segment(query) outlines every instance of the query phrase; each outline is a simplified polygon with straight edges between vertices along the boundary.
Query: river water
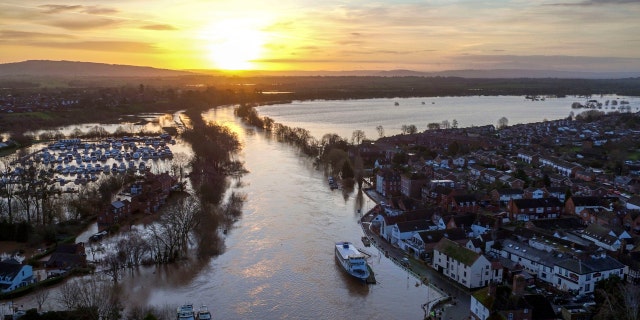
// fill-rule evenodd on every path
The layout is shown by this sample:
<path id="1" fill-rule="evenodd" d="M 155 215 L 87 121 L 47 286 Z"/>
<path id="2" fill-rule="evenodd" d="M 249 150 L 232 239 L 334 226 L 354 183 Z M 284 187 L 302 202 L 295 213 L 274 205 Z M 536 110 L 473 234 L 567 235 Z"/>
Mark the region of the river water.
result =
<path id="1" fill-rule="evenodd" d="M 285 144 L 274 141 L 247 127 L 234 118 L 232 108 L 222 108 L 208 113 L 206 117 L 228 126 L 237 133 L 243 144 L 241 157 L 250 173 L 241 178 L 241 182 L 232 184 L 233 190 L 246 194 L 247 198 L 242 217 L 227 234 L 225 253 L 208 261 L 192 261 L 159 269 L 144 268 L 124 280 L 126 301 L 132 304 L 161 306 L 168 305 L 176 306 L 183 303 L 206 304 L 217 319 L 421 319 L 423 315 L 422 305 L 428 299 L 426 286 L 416 286 L 417 281 L 396 265 L 380 255 L 373 247 L 366 250 L 374 256 L 369 259 L 379 284 L 367 285 L 348 277 L 334 259 L 334 241 L 348 240 L 362 248 L 360 238 L 363 234 L 358 219 L 375 204 L 360 193 L 343 194 L 341 190 L 330 190 L 323 172 L 315 169 L 310 160 L 301 157 L 295 149 Z"/>

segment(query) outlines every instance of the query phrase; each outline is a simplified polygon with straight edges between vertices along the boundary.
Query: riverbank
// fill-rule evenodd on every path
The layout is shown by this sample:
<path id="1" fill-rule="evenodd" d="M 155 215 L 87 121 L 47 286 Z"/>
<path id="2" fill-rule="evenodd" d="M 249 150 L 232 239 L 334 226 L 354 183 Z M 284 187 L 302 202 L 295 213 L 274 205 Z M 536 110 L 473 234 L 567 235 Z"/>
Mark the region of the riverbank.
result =
<path id="1" fill-rule="evenodd" d="M 402 250 L 394 246 L 381 237 L 378 232 L 371 227 L 371 222 L 375 213 L 375 207 L 368 212 L 364 214 L 360 221 L 363 233 L 380 252 L 382 254 L 419 281 L 416 285 L 428 285 L 430 293 L 423 307 L 426 315 L 433 311 L 436 319 L 465 320 L 469 318 L 470 308 L 470 293 L 467 289 L 456 283 L 450 280 L 430 267 L 427 263 L 409 256 Z M 377 204 L 385 200 L 374 189 L 367 189 L 364 193 Z"/>

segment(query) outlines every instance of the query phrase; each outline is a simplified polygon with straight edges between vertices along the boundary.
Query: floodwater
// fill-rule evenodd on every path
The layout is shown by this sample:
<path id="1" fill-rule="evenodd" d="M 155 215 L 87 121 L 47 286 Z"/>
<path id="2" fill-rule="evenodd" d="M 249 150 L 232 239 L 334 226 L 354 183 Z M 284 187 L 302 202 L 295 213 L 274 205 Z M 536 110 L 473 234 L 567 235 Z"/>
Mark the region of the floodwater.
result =
<path id="1" fill-rule="evenodd" d="M 378 281 L 376 285 L 368 285 L 349 277 L 334 260 L 334 242 L 347 240 L 362 248 L 360 238 L 363 234 L 358 221 L 362 214 L 374 206 L 373 202 L 357 190 L 350 193 L 330 189 L 323 171 L 314 168 L 311 160 L 302 157 L 293 147 L 267 138 L 264 134 L 247 127 L 234 118 L 232 108 L 222 108 L 206 113 L 206 118 L 228 126 L 237 133 L 243 145 L 243 152 L 239 157 L 250 172 L 230 185 L 233 190 L 245 194 L 247 199 L 242 216 L 225 237 L 226 250 L 222 255 L 205 261 L 195 259 L 169 266 L 141 268 L 123 279 L 123 300 L 128 305 L 177 306 L 181 304 L 207 305 L 217 319 L 422 319 L 424 312 L 421 306 L 429 299 L 427 289 L 395 264 L 383 257 L 372 247 L 365 250 L 373 256 L 369 260 Z"/>
<path id="2" fill-rule="evenodd" d="M 311 135 L 319 139 L 326 133 L 336 133 L 341 137 L 350 139 L 354 130 L 362 130 L 369 139 L 376 139 L 380 136 L 376 128 L 381 125 L 386 136 L 400 134 L 402 125 L 415 125 L 419 132 L 427 129 L 429 123 L 440 123 L 447 120 L 451 125 L 455 119 L 459 127 L 496 125 L 501 117 L 507 117 L 509 125 L 524 123 L 540 122 L 544 120 L 555 120 L 568 117 L 572 112 L 576 115 L 589 109 L 571 109 L 572 102 L 578 102 L 584 104 L 589 100 L 596 100 L 604 104 L 608 101 L 627 101 L 631 112 L 638 112 L 640 108 L 640 97 L 631 97 L 612 95 L 581 97 L 570 96 L 559 98 L 548 97 L 543 100 L 533 101 L 522 96 L 483 96 L 441 97 L 389 98 L 346 100 L 327 100 L 295 101 L 291 103 L 260 106 L 258 110 L 261 116 L 267 116 L 282 124 L 292 127 L 299 127 L 309 130 Z M 618 111 L 622 103 L 615 106 L 608 104 L 597 110 L 604 112 Z"/>

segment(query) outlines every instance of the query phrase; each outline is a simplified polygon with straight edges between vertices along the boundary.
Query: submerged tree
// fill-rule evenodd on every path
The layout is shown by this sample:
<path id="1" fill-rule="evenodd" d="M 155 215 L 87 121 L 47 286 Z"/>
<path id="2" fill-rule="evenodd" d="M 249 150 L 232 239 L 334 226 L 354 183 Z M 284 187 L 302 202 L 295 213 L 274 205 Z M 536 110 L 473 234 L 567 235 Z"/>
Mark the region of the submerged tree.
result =
<path id="1" fill-rule="evenodd" d="M 507 118 L 503 116 L 498 121 L 498 129 L 503 129 L 507 127 L 509 122 Z"/>
<path id="2" fill-rule="evenodd" d="M 352 143 L 356 145 L 359 145 L 365 138 L 366 140 L 366 136 L 363 130 L 354 130 L 352 134 Z"/>

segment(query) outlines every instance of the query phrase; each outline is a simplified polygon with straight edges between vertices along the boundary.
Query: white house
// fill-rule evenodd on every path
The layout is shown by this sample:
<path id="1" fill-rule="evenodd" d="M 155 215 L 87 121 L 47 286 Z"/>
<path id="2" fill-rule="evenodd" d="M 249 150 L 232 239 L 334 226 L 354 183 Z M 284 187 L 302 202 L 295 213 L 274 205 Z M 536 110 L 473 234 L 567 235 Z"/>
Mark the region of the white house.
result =
<path id="1" fill-rule="evenodd" d="M 10 292 L 18 288 L 31 284 L 33 281 L 33 273 L 32 266 L 21 264 L 14 259 L 11 259 L 0 262 L 0 292 L 3 293 Z"/>
<path id="2" fill-rule="evenodd" d="M 434 248 L 432 265 L 438 271 L 464 286 L 471 289 L 487 286 L 491 281 L 498 282 L 502 282 L 502 266 L 498 263 L 491 263 L 486 257 L 456 243 L 446 238 L 442 238 Z"/>
<path id="3" fill-rule="evenodd" d="M 593 292 L 597 282 L 613 276 L 617 276 L 621 278 L 627 273 L 628 267 L 615 259 L 604 254 L 597 256 L 591 256 L 585 259 L 577 259 L 569 258 L 558 262 L 554 269 L 554 275 L 557 280 L 554 284 L 558 289 L 566 291 L 570 290 L 576 294 L 584 294 Z"/>
<path id="4" fill-rule="evenodd" d="M 527 271 L 532 274 L 536 275 L 537 279 L 550 283 L 554 282 L 553 274 L 553 270 L 555 263 L 559 258 L 551 252 L 535 248 L 527 244 L 507 239 L 502 242 L 502 249 L 494 249 L 492 250 L 504 258 L 511 260 L 521 265 Z"/>
<path id="5" fill-rule="evenodd" d="M 581 237 L 590 241 L 591 241 L 601 248 L 611 251 L 616 251 L 620 248 L 621 244 L 621 240 L 611 229 L 601 225 L 594 223 L 590 225 L 581 233 Z M 622 233 L 621 236 L 625 236 Z M 628 234 L 624 233 L 628 236 Z"/>
<path id="6" fill-rule="evenodd" d="M 392 226 L 390 242 L 399 246 L 401 249 L 406 250 L 402 244 L 403 241 L 412 238 L 416 234 L 422 231 L 435 230 L 438 228 L 436 226 L 432 221 L 428 220 L 414 220 L 412 221 L 399 222 Z"/>

